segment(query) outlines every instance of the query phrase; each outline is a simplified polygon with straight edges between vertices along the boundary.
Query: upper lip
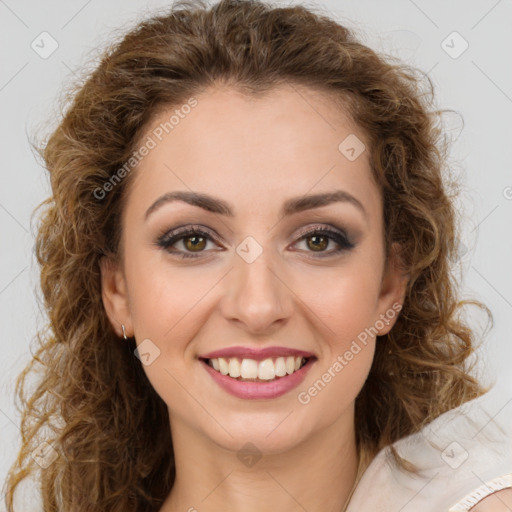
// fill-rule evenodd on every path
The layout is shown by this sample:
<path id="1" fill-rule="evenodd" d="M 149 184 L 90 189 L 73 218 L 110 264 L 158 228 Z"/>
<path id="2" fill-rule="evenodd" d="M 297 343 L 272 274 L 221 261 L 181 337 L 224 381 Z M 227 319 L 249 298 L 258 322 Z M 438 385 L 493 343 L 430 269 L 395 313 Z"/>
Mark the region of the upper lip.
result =
<path id="1" fill-rule="evenodd" d="M 301 356 L 305 358 L 315 357 L 313 353 L 297 349 L 286 347 L 281 347 L 277 346 L 264 348 L 254 348 L 238 346 L 216 350 L 200 356 L 198 358 L 205 359 L 224 358 L 237 357 L 243 359 L 245 358 L 260 361 L 265 359 L 274 357 Z"/>

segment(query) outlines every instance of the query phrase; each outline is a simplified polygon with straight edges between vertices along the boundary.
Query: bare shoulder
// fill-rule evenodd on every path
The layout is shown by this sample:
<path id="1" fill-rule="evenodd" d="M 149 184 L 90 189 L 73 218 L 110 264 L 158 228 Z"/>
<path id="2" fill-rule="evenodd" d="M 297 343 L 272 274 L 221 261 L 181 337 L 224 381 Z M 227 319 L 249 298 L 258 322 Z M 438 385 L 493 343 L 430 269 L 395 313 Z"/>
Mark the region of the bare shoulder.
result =
<path id="1" fill-rule="evenodd" d="M 512 488 L 507 488 L 496 492 L 490 495 L 484 499 L 474 507 L 470 509 L 470 512 L 510 512 L 512 509 Z"/>

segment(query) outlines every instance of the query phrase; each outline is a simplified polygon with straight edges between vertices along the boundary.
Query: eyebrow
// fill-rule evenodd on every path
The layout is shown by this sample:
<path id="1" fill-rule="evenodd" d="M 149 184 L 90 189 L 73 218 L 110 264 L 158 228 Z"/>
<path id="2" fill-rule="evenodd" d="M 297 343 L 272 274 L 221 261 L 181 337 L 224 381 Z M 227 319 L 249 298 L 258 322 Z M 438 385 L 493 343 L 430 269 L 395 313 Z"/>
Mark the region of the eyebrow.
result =
<path id="1" fill-rule="evenodd" d="M 165 204 L 176 201 L 181 201 L 213 213 L 231 217 L 235 216 L 233 207 L 224 200 L 202 193 L 187 191 L 175 191 L 166 193 L 157 199 L 148 209 L 145 214 L 145 221 L 155 211 Z M 303 211 L 328 205 L 337 202 L 345 202 L 354 205 L 367 219 L 367 214 L 361 202 L 352 195 L 345 191 L 341 190 L 330 192 L 291 198 L 285 201 L 280 212 L 280 217 L 289 216 Z"/>

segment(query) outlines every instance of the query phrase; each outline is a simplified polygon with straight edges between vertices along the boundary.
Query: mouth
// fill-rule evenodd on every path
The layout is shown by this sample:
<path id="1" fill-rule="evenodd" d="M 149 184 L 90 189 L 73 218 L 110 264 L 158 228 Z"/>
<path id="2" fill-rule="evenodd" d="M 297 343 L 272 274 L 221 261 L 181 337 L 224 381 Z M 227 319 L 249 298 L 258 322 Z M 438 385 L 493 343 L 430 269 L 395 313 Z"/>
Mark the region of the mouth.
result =
<path id="1" fill-rule="evenodd" d="M 317 358 L 313 356 L 309 357 L 299 356 L 280 356 L 278 357 L 271 357 L 261 360 L 246 358 L 233 357 L 225 358 L 221 357 L 215 358 L 200 358 L 201 361 L 219 374 L 230 378 L 239 382 L 246 382 L 265 383 L 278 381 L 300 371 L 305 366 Z"/>

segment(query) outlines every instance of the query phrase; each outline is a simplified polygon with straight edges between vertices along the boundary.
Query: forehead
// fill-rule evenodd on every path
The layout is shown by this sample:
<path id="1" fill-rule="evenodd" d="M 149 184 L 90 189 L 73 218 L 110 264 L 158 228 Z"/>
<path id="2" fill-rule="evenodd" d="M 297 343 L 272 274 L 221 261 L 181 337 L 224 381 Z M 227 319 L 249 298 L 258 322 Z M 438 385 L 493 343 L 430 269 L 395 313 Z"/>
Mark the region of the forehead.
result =
<path id="1" fill-rule="evenodd" d="M 306 87 L 286 84 L 257 97 L 243 94 L 227 86 L 210 88 L 195 97 L 195 107 L 186 109 L 176 105 L 160 111 L 149 123 L 142 139 L 152 138 L 154 146 L 137 166 L 130 194 L 138 197 L 140 206 L 166 191 L 185 190 L 207 193 L 222 197 L 235 204 L 243 199 L 238 208 L 277 208 L 287 197 L 325 192 L 341 188 L 368 204 L 368 209 L 378 216 L 380 209 L 380 194 L 371 174 L 364 133 L 330 95 Z"/>

